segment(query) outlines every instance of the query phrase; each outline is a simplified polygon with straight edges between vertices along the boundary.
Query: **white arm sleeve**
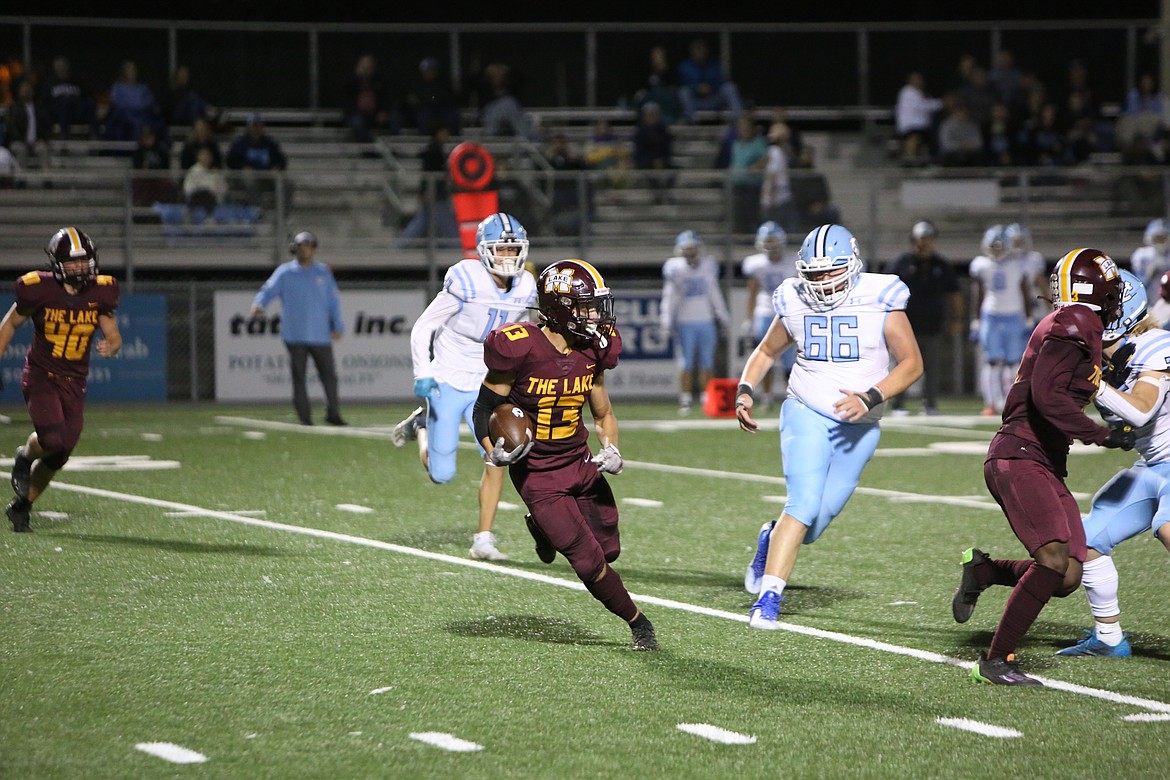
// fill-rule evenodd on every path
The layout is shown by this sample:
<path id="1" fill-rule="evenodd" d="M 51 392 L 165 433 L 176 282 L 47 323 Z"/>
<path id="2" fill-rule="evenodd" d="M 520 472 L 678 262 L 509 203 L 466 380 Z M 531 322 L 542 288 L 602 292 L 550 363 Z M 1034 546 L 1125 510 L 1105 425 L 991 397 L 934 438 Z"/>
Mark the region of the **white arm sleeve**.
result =
<path id="1" fill-rule="evenodd" d="M 434 332 L 439 328 L 452 316 L 460 310 L 462 303 L 459 299 L 445 291 L 440 291 L 420 316 L 412 328 L 410 337 L 413 374 L 416 379 L 429 376 L 430 366 L 430 349 Z"/>
<path id="2" fill-rule="evenodd" d="M 1158 396 L 1148 411 L 1141 411 L 1131 402 L 1128 396 L 1119 392 L 1107 384 L 1102 384 L 1095 399 L 1099 405 L 1112 412 L 1134 427 L 1140 427 L 1149 422 L 1158 411 L 1164 401 L 1170 382 L 1170 376 L 1162 375 L 1158 377 L 1140 377 L 1137 381 L 1156 385 Z"/>

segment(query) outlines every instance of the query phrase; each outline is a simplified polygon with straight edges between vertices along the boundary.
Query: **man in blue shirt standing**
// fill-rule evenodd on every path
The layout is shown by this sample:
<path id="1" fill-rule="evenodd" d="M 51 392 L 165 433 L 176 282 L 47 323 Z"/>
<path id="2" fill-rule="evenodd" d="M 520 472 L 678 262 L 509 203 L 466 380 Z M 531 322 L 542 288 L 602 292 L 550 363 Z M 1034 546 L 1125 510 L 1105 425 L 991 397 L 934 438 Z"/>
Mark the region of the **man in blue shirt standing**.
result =
<path id="1" fill-rule="evenodd" d="M 332 425 L 346 425 L 339 412 L 338 385 L 332 342 L 341 338 L 344 330 L 338 286 L 327 264 L 313 260 L 319 242 L 313 233 L 304 230 L 295 236 L 289 248 L 294 259 L 280 265 L 263 285 L 254 299 L 251 311 L 253 317 L 262 315 L 267 304 L 276 297 L 282 300 L 281 337 L 289 353 L 293 390 L 293 404 L 301 424 L 311 425 L 310 406 L 306 385 L 307 360 L 311 355 L 326 397 L 326 422 Z"/>

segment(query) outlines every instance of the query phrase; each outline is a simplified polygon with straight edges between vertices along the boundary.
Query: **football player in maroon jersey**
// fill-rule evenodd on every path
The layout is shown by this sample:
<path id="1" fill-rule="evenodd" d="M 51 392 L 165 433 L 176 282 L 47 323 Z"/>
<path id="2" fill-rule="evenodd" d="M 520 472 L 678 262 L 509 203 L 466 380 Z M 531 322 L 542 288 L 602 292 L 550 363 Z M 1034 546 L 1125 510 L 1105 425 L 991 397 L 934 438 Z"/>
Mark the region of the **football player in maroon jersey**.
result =
<path id="1" fill-rule="evenodd" d="M 1120 272 L 1113 259 L 1096 249 L 1080 248 L 1067 253 L 1056 265 L 1050 279 L 1050 300 L 1056 309 L 1041 320 L 1030 337 L 1014 384 L 1006 397 L 1001 426 L 991 442 L 984 466 L 985 483 L 1031 558 L 1020 560 L 998 560 L 973 547 L 964 552 L 961 582 L 952 599 L 953 618 L 962 624 L 972 616 L 980 592 L 994 584 L 1013 588 L 986 653 L 980 652 L 971 676 L 975 681 L 1008 686 L 1040 686 L 1041 682 L 1019 671 L 1014 652 L 1044 606 L 1053 596 L 1066 597 L 1078 588 L 1087 551 L 1086 538 L 1078 504 L 1066 485 L 1067 461 L 1071 440 L 1113 448 L 1133 449 L 1134 432 L 1098 425 L 1082 411 L 1097 392 L 1101 375 L 1104 328 L 1113 326 L 1122 316 L 1122 284 Z"/>
<path id="2" fill-rule="evenodd" d="M 619 474 L 624 466 L 618 447 L 618 425 L 605 387 L 604 372 L 617 364 L 622 342 L 615 325 L 612 296 L 599 272 L 587 262 L 570 259 L 551 264 L 536 280 L 540 323 L 507 324 L 491 332 L 484 343 L 484 358 L 488 371 L 473 411 L 475 434 L 493 465 L 509 467 L 511 480 L 530 511 L 525 520 L 536 542 L 537 556 L 548 564 L 561 552 L 594 598 L 631 626 L 633 650 L 650 651 L 659 649 L 652 624 L 633 602 L 618 573 L 610 565 L 620 554 L 617 506 L 603 473 Z M 535 440 L 510 452 L 503 447 L 503 437 L 492 443 L 487 422 L 493 409 L 504 403 L 513 403 L 527 412 L 535 424 Z M 580 412 L 587 402 L 602 449 L 594 456 L 588 446 L 589 433 Z"/>
<path id="3" fill-rule="evenodd" d="M 84 422 L 84 408 L 91 347 L 97 329 L 103 337 L 96 342 L 96 352 L 105 357 L 115 357 L 123 343 L 115 315 L 119 302 L 119 283 L 111 276 L 98 274 L 97 249 L 88 235 L 73 227 L 62 228 L 53 235 L 45 250 L 49 257 L 50 271 L 31 271 L 15 280 L 15 302 L 0 322 L 0 355 L 8 348 L 17 328 L 32 318 L 35 333 L 23 367 L 21 388 L 34 429 L 23 446 L 17 447 L 11 480 L 15 497 L 5 509 L 15 532 L 29 532 L 29 510 L 69 458 L 80 437 Z"/>

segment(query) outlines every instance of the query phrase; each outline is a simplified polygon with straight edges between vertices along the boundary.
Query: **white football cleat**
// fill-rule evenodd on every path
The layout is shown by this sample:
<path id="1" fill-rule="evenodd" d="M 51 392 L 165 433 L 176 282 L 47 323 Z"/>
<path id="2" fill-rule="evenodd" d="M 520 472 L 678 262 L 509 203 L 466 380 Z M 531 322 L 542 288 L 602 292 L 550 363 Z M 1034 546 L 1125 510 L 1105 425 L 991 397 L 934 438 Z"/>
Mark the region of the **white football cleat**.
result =
<path id="1" fill-rule="evenodd" d="M 479 532 L 473 535 L 473 544 L 469 551 L 469 557 L 476 560 L 497 561 L 505 561 L 510 559 L 507 555 L 499 551 L 496 546 L 496 538 L 492 532 Z"/>
<path id="2" fill-rule="evenodd" d="M 409 441 L 417 439 L 420 428 L 425 427 L 425 406 L 419 406 L 407 418 L 396 424 L 391 433 L 391 441 L 395 447 L 401 448 Z"/>

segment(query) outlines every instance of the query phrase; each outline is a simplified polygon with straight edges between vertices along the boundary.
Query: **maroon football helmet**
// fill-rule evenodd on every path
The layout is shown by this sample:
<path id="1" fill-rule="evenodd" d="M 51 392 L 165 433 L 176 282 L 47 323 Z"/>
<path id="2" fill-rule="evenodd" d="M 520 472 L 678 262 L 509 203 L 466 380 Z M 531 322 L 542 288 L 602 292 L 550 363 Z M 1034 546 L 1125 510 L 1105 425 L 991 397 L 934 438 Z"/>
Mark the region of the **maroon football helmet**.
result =
<path id="1" fill-rule="evenodd" d="M 64 227 L 57 231 L 51 238 L 45 250 L 49 257 L 50 266 L 57 281 L 63 284 L 67 283 L 79 290 L 83 290 L 95 280 L 98 273 L 98 255 L 95 245 L 87 234 L 73 227 Z M 79 266 L 78 260 L 85 265 Z M 71 266 L 68 270 L 66 264 Z"/>
<path id="2" fill-rule="evenodd" d="M 568 259 L 552 264 L 542 271 L 537 281 L 538 308 L 543 325 L 556 332 L 588 342 L 597 342 L 608 336 L 616 321 L 613 297 L 597 269 L 585 261 L 574 259 Z"/>
<path id="3" fill-rule="evenodd" d="M 1076 303 L 1086 305 L 1098 312 L 1101 319 L 1107 327 L 1118 320 L 1122 313 L 1122 279 L 1117 265 L 1110 257 L 1100 250 L 1089 248 L 1078 248 L 1067 253 L 1056 265 L 1050 279 L 1050 300 L 1055 307 Z"/>
<path id="4" fill-rule="evenodd" d="M 1170 302 L 1170 273 L 1166 273 L 1161 276 L 1160 283 L 1159 296 L 1164 301 Z"/>

